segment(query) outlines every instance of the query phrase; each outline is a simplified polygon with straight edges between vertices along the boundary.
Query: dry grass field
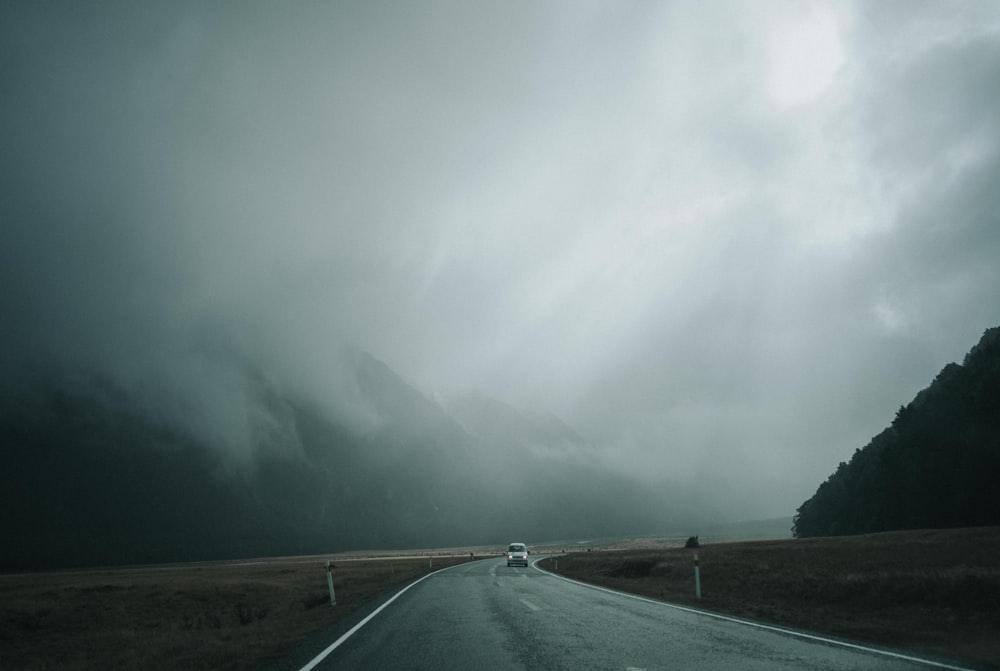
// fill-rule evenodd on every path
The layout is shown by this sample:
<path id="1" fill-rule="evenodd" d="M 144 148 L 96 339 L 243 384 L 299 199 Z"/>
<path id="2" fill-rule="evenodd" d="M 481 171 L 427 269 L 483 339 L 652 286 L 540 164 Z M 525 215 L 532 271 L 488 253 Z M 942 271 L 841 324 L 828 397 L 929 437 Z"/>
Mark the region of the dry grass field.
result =
<path id="1" fill-rule="evenodd" d="M 699 550 L 703 599 L 694 599 L 692 550 L 650 541 L 618 544 L 619 549 L 572 553 L 543 561 L 543 567 L 574 578 L 656 598 L 841 637 L 927 653 L 988 668 L 1000 667 L 1000 528 L 899 532 L 850 537 L 704 544 Z M 284 558 L 242 563 L 189 565 L 11 575 L 0 575 L 0 670 L 165 669 L 224 670 L 269 668 L 271 660 L 284 658 L 315 633 L 328 628 L 381 595 L 391 593 L 429 570 L 427 553 L 417 557 L 332 557 L 338 606 L 330 607 L 323 557 Z M 442 550 L 433 556 L 433 569 L 469 560 L 467 554 Z M 478 558 L 492 550 L 475 549 Z"/>
<path id="2" fill-rule="evenodd" d="M 284 656 L 312 634 L 326 628 L 378 596 L 401 586 L 430 571 L 471 559 L 468 555 L 400 558 L 385 557 L 365 560 L 333 557 L 333 572 L 338 606 L 330 606 L 324 558 L 291 558 L 242 563 L 189 565 L 11 575 L 0 575 L 0 670 L 40 670 L 80 671 L 93 669 L 208 670 L 259 669 L 271 659 Z"/>
<path id="3" fill-rule="evenodd" d="M 543 567 L 568 577 L 650 597 L 855 640 L 908 649 L 991 668 L 1000 668 L 1000 528 L 896 532 L 848 537 L 706 544 L 696 550 L 680 548 L 647 549 L 639 548 L 599 552 L 579 552 L 542 562 Z M 693 553 L 698 552 L 702 587 L 702 601 L 695 600 Z"/>

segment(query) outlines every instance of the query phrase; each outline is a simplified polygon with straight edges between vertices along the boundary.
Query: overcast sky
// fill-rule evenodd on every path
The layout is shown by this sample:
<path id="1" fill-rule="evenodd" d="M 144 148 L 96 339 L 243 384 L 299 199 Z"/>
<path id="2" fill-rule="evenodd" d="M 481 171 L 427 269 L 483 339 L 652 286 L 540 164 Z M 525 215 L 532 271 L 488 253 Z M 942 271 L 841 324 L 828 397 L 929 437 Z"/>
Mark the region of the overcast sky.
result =
<path id="1" fill-rule="evenodd" d="M 729 489 L 748 516 L 790 515 L 838 465 L 880 430 L 948 362 L 957 361 L 1000 316 L 1000 9 L 996 2 L 367 2 L 54 2 L 10 0 L 0 3 L 0 255 L 3 371 L 24 360 L 96 368 L 132 389 L 168 388 L 217 405 L 238 386 L 236 362 L 253 361 L 281 384 L 336 398 L 340 345 L 353 342 L 437 398 L 474 389 L 519 407 L 557 413 L 596 445 L 607 462 L 639 475 Z"/>

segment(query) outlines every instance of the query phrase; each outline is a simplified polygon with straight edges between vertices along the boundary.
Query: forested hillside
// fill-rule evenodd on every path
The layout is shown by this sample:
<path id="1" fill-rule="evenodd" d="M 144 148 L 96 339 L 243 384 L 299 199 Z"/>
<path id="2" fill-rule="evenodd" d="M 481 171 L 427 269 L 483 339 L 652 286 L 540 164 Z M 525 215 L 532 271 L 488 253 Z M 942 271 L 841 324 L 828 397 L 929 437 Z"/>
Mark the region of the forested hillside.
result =
<path id="1" fill-rule="evenodd" d="M 1000 524 L 1000 487 L 996 484 L 1000 469 L 1000 326 L 986 330 L 979 343 L 967 354 L 962 364 L 948 363 L 929 386 L 899 410 L 891 424 L 837 469 L 799 509 L 794 521 L 793 533 L 798 537 L 853 534 L 902 529 L 957 527 Z"/>

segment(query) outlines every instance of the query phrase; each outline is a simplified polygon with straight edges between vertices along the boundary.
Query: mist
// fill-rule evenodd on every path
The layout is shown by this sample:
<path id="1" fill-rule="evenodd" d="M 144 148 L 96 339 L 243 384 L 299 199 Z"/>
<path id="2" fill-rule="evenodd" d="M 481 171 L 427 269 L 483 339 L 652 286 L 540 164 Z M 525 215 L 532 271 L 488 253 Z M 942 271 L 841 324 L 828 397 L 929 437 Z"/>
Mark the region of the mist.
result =
<path id="1" fill-rule="evenodd" d="M 588 464 L 651 486 L 668 485 L 730 520 L 788 516 L 838 464 L 888 424 L 895 410 L 1000 320 L 1000 152 L 1000 14 L 993 3 L 461 3 L 217 3 L 7 2 L 0 9 L 0 312 L 0 373 L 9 387 L 41 375 L 83 387 L 94 375 L 110 381 L 147 415 L 183 428 L 228 461 L 252 462 L 266 433 L 270 450 L 301 451 L 301 440 L 259 396 L 260 378 L 276 395 L 305 399 L 361 436 L 387 421 L 352 372 L 365 351 L 442 409 L 473 392 L 528 414 L 557 417 L 576 434 Z"/>

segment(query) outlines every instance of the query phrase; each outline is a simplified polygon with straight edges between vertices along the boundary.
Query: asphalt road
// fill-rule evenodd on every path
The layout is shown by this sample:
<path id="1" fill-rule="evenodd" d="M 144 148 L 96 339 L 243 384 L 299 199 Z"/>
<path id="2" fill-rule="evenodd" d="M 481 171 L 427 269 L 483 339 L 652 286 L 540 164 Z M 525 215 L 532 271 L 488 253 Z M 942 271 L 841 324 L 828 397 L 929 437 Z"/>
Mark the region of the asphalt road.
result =
<path id="1" fill-rule="evenodd" d="M 725 670 L 776 669 L 867 670 L 931 669 L 936 667 L 908 657 L 814 639 L 800 634 L 754 626 L 574 583 L 533 568 L 507 567 L 503 559 L 490 559 L 461 565 L 432 574 L 404 591 L 348 634 L 342 635 L 300 669 L 337 669 L 418 670 L 467 669 L 497 671 L 512 669 L 599 669 L 633 671 L 642 669 Z"/>

